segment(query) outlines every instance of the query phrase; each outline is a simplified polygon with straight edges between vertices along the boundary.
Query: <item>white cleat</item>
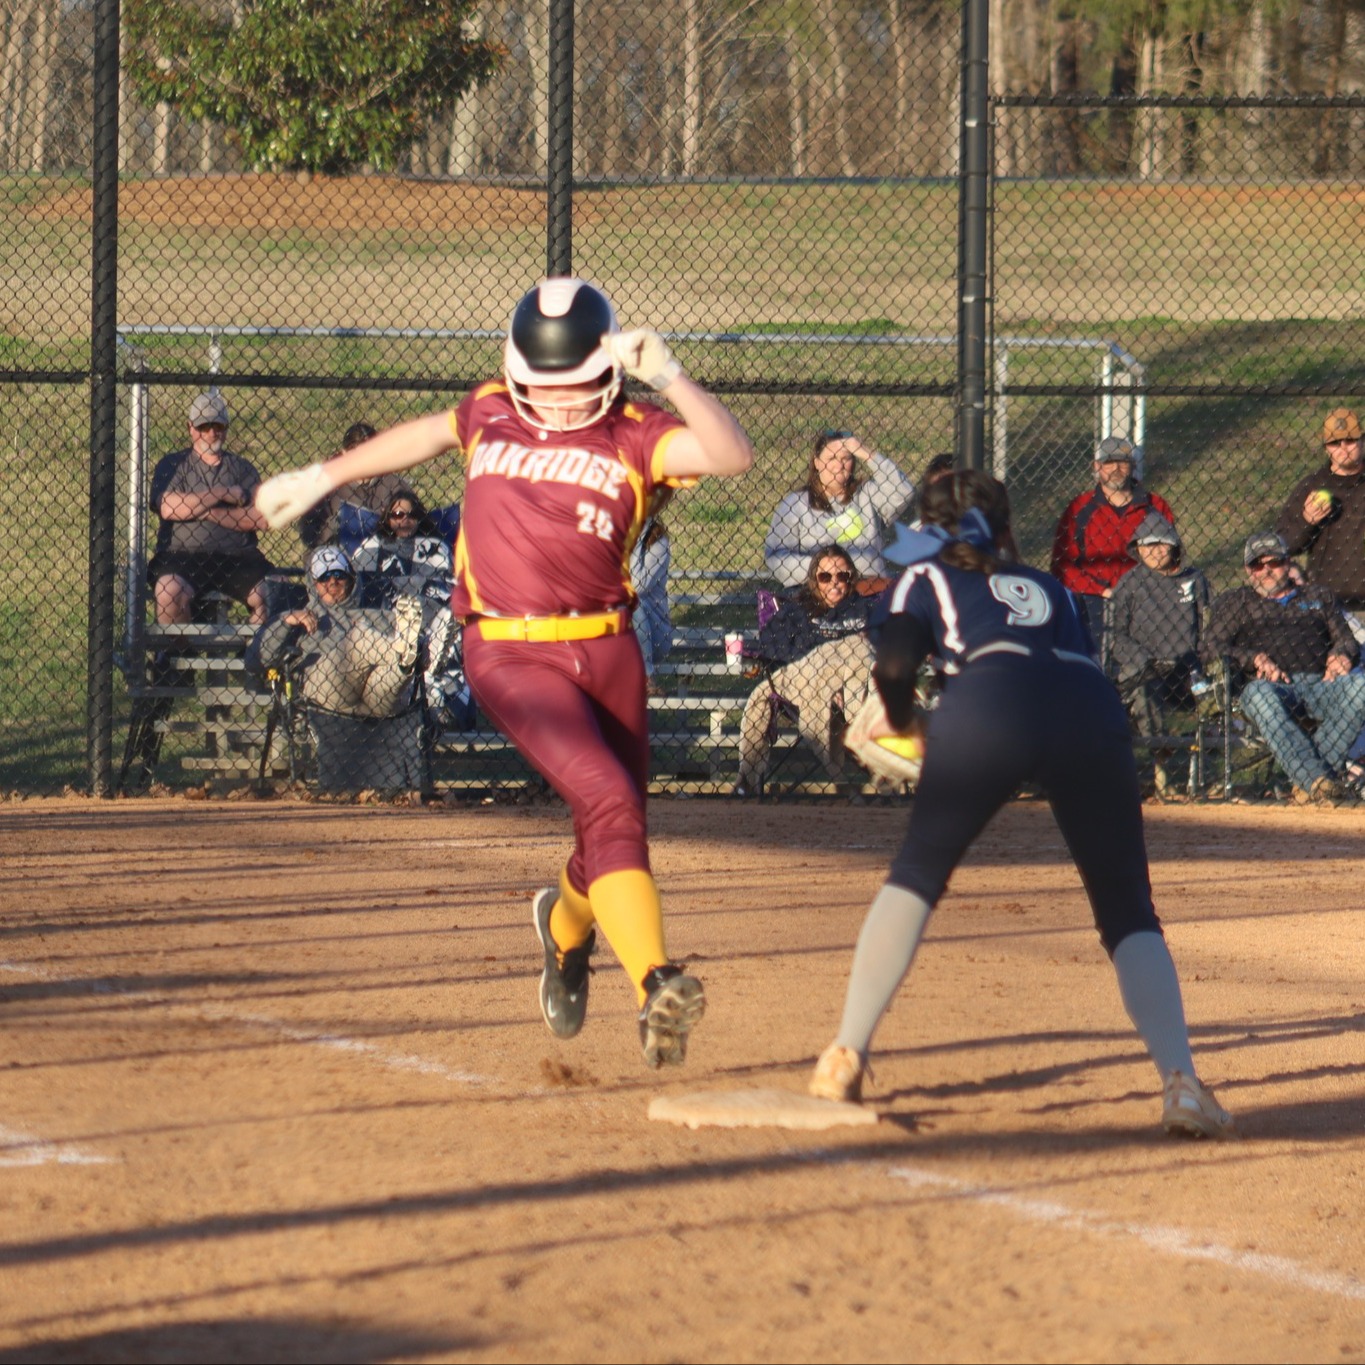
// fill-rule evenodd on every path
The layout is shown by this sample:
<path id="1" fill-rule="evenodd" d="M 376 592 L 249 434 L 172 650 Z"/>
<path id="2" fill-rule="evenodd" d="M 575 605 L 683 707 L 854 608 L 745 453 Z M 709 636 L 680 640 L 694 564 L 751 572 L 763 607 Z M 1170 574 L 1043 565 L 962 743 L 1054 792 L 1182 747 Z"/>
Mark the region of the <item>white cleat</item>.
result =
<path id="1" fill-rule="evenodd" d="M 820 1056 L 808 1086 L 809 1093 L 814 1097 L 836 1102 L 859 1104 L 862 1099 L 862 1086 L 867 1067 L 856 1051 L 831 1043 Z"/>
<path id="2" fill-rule="evenodd" d="M 1233 1117 L 1218 1104 L 1212 1092 L 1196 1079 L 1177 1070 L 1168 1074 L 1164 1085 L 1162 1125 L 1167 1134 L 1192 1138 L 1229 1139 L 1238 1136 Z"/>

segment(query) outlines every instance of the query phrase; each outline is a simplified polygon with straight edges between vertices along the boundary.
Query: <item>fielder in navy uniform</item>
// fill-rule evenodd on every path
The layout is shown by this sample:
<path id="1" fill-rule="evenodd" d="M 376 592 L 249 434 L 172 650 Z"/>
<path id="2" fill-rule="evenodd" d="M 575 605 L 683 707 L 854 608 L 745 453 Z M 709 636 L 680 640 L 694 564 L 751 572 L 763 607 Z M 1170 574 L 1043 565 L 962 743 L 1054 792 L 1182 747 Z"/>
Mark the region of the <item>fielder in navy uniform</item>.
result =
<path id="1" fill-rule="evenodd" d="M 886 557 L 907 565 L 872 624 L 878 643 L 874 673 L 892 732 L 905 733 L 915 725 L 914 686 L 920 664 L 931 654 L 945 661 L 948 676 L 940 702 L 927 718 L 924 763 L 907 833 L 859 934 L 840 1032 L 819 1060 L 809 1088 L 819 1098 L 858 1102 L 872 1035 L 911 964 L 925 925 L 962 855 L 992 816 L 1028 781 L 1045 792 L 1087 890 L 1102 943 L 1114 963 L 1123 1003 L 1162 1077 L 1165 1131 L 1186 1136 L 1221 1138 L 1234 1135 L 1233 1120 L 1195 1075 L 1177 974 L 1153 906 L 1136 768 L 1125 713 L 1113 686 L 1095 662 L 1091 638 L 1072 595 L 1047 573 L 1015 563 L 1008 499 L 1003 484 L 981 473 L 965 470 L 924 489 L 921 533 L 902 532 Z"/>

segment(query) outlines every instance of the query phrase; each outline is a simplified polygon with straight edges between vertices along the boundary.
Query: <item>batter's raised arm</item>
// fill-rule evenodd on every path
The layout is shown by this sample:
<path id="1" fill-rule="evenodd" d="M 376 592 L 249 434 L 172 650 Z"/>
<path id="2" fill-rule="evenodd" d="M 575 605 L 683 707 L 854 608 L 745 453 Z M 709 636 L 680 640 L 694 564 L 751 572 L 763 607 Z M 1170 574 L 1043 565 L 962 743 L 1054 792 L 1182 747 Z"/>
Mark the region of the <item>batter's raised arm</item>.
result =
<path id="1" fill-rule="evenodd" d="M 750 470 L 755 455 L 748 435 L 727 407 L 695 382 L 684 371 L 660 335 L 646 328 L 604 335 L 601 343 L 613 358 L 631 377 L 641 380 L 670 401 L 685 424 L 685 430 L 674 435 L 665 453 L 663 472 L 672 477 L 703 475 L 735 476 Z"/>
<path id="2" fill-rule="evenodd" d="M 664 455 L 664 473 L 670 476 L 707 475 L 734 476 L 746 473 L 754 463 L 754 451 L 748 435 L 726 406 L 684 374 L 680 374 L 663 392 L 687 426 L 670 443 Z"/>
<path id="3" fill-rule="evenodd" d="M 335 489 L 353 481 L 405 470 L 426 462 L 447 451 L 457 443 L 448 412 L 441 411 L 397 425 L 330 460 L 278 475 L 260 484 L 254 504 L 272 530 L 296 520 Z"/>

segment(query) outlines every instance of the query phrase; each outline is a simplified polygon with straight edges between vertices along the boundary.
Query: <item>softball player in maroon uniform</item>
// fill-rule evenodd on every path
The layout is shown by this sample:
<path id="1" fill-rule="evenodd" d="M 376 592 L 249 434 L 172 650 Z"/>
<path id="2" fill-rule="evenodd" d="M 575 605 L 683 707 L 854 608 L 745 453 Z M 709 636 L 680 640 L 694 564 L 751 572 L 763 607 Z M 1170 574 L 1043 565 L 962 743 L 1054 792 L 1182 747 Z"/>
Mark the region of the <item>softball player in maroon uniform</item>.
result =
<path id="1" fill-rule="evenodd" d="M 273 527 L 289 523 L 341 484 L 410 468 L 457 446 L 466 458 L 466 486 L 456 557 L 453 611 L 464 620 L 466 669 L 478 705 L 571 806 L 576 843 L 556 887 L 543 890 L 533 899 L 533 921 L 545 955 L 539 999 L 546 1024 L 561 1038 L 577 1035 L 586 1016 L 589 960 L 599 925 L 635 985 L 644 1060 L 652 1067 L 684 1061 L 689 1031 L 705 1011 L 703 985 L 666 956 L 659 894 L 650 871 L 645 812 L 649 751 L 646 683 L 640 651 L 630 626 L 634 598 L 627 562 L 656 490 L 692 483 L 699 475 L 742 475 L 753 463 L 751 443 L 728 409 L 685 375 L 661 338 L 649 330 L 621 332 L 605 294 L 577 278 L 546 279 L 520 301 L 509 324 L 502 379 L 481 384 L 454 409 L 404 423 L 329 462 L 275 477 L 261 486 L 256 504 Z M 665 395 L 679 416 L 621 396 L 623 372 Z"/>

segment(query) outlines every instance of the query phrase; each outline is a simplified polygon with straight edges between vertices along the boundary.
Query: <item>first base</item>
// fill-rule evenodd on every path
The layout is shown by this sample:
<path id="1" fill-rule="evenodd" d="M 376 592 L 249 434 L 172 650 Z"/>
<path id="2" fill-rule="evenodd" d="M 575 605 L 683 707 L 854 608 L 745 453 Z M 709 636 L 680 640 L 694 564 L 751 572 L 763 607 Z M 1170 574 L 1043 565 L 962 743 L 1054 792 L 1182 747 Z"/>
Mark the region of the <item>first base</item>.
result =
<path id="1" fill-rule="evenodd" d="M 875 1111 L 855 1104 L 830 1101 L 784 1090 L 760 1089 L 756 1090 L 698 1092 L 686 1095 L 657 1097 L 649 1103 L 648 1119 L 684 1125 L 694 1130 L 701 1127 L 775 1127 L 804 1130 L 822 1130 L 840 1126 L 876 1124 L 879 1116 Z"/>

